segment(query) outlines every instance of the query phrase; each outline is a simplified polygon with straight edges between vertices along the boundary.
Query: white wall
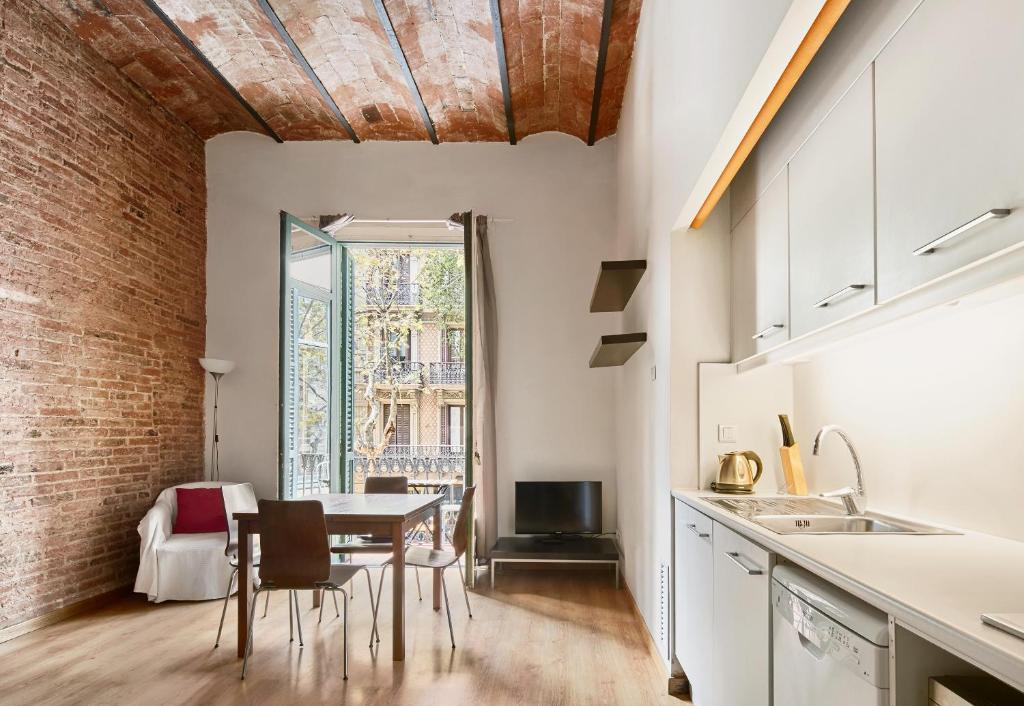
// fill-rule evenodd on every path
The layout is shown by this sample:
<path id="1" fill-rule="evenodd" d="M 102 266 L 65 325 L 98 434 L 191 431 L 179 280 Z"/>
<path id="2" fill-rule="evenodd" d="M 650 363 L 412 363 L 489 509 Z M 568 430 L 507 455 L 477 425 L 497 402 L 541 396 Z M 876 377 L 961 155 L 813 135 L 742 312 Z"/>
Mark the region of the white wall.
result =
<path id="1" fill-rule="evenodd" d="M 600 334 L 618 331 L 620 314 L 588 314 L 587 307 L 600 260 L 614 255 L 615 139 L 588 148 L 573 138 L 556 134 L 535 135 L 514 147 L 500 144 L 296 143 L 276 144 L 258 135 L 234 133 L 207 142 L 208 210 L 208 248 L 207 353 L 237 361 L 239 367 L 223 381 L 221 400 L 221 474 L 227 479 L 251 479 L 261 497 L 277 496 L 278 395 L 279 209 L 301 216 L 343 212 L 376 218 L 441 218 L 466 209 L 505 220 L 490 225 L 500 332 L 497 396 L 500 533 L 512 531 L 513 482 L 517 479 L 590 479 L 604 481 L 605 530 L 616 528 L 614 370 L 588 370 L 587 361 Z"/>
<path id="2" fill-rule="evenodd" d="M 618 252 L 621 257 L 647 257 L 649 269 L 624 315 L 624 330 L 648 331 L 649 341 L 618 374 L 618 515 L 626 580 L 653 635 L 660 636 L 665 622 L 658 569 L 671 561 L 671 504 L 669 492 L 673 478 L 673 462 L 679 463 L 679 475 L 697 477 L 696 362 L 700 359 L 722 360 L 728 353 L 728 208 L 719 208 L 707 230 L 686 234 L 677 249 L 670 236 L 674 222 L 786 11 L 790 0 L 715 0 L 647 0 L 642 11 L 631 72 L 618 133 Z M 690 272 L 706 278 L 709 290 L 699 280 L 685 279 Z M 675 308 L 688 305 L 690 314 L 674 315 Z M 673 440 L 677 431 L 685 441 L 678 447 Z"/>
<path id="3" fill-rule="evenodd" d="M 840 439 L 826 439 L 820 457 L 810 456 L 813 434 L 824 424 L 839 424 L 848 430 L 862 459 L 869 508 L 1024 540 L 1024 525 L 1019 502 L 1024 492 L 1024 365 L 1020 362 L 1024 343 L 1024 294 L 1005 299 L 976 305 L 967 301 L 920 322 L 904 322 L 844 344 L 794 368 L 795 432 L 803 448 L 810 491 L 819 492 L 852 484 L 854 477 L 850 457 Z"/>

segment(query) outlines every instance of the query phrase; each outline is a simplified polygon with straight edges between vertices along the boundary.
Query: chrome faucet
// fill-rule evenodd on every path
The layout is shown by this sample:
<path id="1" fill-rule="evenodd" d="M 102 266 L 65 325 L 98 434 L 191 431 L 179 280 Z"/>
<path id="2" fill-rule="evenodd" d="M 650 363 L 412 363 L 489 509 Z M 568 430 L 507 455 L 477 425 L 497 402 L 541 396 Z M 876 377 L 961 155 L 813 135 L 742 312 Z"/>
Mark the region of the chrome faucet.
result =
<path id="1" fill-rule="evenodd" d="M 856 488 L 846 487 L 832 491 L 822 493 L 821 497 L 837 497 L 843 502 L 847 515 L 864 515 L 867 503 L 863 480 L 861 464 L 858 455 L 848 434 L 840 427 L 836 425 L 826 425 L 820 429 L 814 440 L 813 449 L 813 455 L 819 456 L 821 443 L 830 433 L 836 433 L 845 443 L 852 458 L 856 474 Z"/>

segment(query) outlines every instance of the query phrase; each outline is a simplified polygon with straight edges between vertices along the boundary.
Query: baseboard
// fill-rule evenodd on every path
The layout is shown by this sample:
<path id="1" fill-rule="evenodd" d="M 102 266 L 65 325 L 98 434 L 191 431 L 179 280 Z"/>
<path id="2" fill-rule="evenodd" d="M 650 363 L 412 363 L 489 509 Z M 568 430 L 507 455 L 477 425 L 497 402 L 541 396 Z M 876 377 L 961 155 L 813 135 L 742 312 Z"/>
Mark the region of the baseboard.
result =
<path id="1" fill-rule="evenodd" d="M 83 599 L 49 612 L 0 629 L 0 644 L 30 632 L 49 626 L 83 613 L 94 611 L 122 599 L 131 594 L 133 585 L 126 585 L 98 595 Z"/>

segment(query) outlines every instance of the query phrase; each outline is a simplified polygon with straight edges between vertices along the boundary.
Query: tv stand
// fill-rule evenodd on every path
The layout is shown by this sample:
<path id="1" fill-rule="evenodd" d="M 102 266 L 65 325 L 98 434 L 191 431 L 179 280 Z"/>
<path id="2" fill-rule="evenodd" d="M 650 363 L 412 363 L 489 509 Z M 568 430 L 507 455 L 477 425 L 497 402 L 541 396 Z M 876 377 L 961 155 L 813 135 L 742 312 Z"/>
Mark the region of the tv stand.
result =
<path id="1" fill-rule="evenodd" d="M 615 586 L 619 589 L 619 570 L 620 552 L 615 542 L 610 538 L 574 537 L 569 541 L 557 538 L 552 542 L 552 536 L 525 536 L 503 537 L 498 539 L 491 551 L 491 587 L 494 588 L 495 578 L 498 563 L 555 563 L 578 564 L 613 564 L 615 568 Z"/>

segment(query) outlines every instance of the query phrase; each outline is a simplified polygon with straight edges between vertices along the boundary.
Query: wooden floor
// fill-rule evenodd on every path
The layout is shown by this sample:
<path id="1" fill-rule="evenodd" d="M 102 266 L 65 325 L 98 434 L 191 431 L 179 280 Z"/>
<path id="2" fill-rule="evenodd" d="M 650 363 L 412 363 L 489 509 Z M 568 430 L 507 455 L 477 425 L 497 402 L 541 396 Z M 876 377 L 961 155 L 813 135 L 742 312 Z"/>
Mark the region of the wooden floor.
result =
<path id="1" fill-rule="evenodd" d="M 666 694 L 666 676 L 626 590 L 615 591 L 610 574 L 578 571 L 503 570 L 492 593 L 485 574 L 470 596 L 475 617 L 469 621 L 455 572 L 448 572 L 448 591 L 452 604 L 457 650 L 451 650 L 444 613 L 432 611 L 428 593 L 418 602 L 411 572 L 407 584 L 407 660 L 393 664 L 390 655 L 390 611 L 385 611 L 380 651 L 367 648 L 371 622 L 365 581 L 360 582 L 350 603 L 350 680 L 342 681 L 341 625 L 328 598 L 324 623 L 319 626 L 308 594 L 301 597 L 305 647 L 289 642 L 286 594 L 272 594 L 268 618 L 256 620 L 256 648 L 245 682 L 239 680 L 241 661 L 236 659 L 233 599 L 220 649 L 212 649 L 221 605 L 217 602 L 147 604 L 144 600 L 130 599 L 96 612 L 60 623 L 0 644 L 0 701 L 4 704 L 50 704 L 311 703 L 451 705 L 544 704 L 679 704 Z M 423 577 L 424 590 L 429 591 L 429 578 Z M 384 605 L 390 605 L 386 585 Z"/>

